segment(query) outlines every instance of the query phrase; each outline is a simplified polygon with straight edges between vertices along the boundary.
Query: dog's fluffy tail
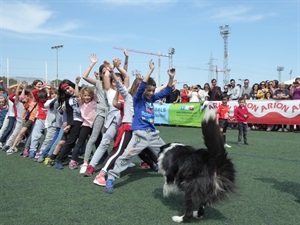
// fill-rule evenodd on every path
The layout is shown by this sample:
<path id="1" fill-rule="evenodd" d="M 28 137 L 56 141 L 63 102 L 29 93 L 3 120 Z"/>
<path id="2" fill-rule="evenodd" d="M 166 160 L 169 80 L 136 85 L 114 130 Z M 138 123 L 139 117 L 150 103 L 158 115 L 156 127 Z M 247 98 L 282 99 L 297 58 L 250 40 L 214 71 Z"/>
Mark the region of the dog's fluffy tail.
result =
<path id="1" fill-rule="evenodd" d="M 227 154 L 224 147 L 224 142 L 222 134 L 219 127 L 216 123 L 216 112 L 213 110 L 207 110 L 205 114 L 202 121 L 202 132 L 204 137 L 204 141 L 207 148 L 208 148 L 209 154 L 209 158 L 213 160 L 214 159 L 215 160 L 214 164 L 218 167 L 222 162 L 222 160 Z"/>

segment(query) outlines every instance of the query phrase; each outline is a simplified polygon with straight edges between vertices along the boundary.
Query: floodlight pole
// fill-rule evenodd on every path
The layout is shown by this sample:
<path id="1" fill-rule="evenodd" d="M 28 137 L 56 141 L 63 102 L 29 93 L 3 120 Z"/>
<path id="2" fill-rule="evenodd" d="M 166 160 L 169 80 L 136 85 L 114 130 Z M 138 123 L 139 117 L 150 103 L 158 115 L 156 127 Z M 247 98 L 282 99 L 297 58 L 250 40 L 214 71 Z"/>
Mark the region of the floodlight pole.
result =
<path id="1" fill-rule="evenodd" d="M 169 68 L 172 68 L 173 66 L 173 56 L 175 53 L 175 48 L 169 48 L 168 52 L 169 58 Z"/>
<path id="2" fill-rule="evenodd" d="M 56 87 L 58 87 L 58 50 L 59 48 L 63 48 L 63 45 L 58 45 L 56 46 L 52 46 L 51 49 L 56 49 L 56 73 L 57 71 L 56 78 Z"/>
<path id="3" fill-rule="evenodd" d="M 278 66 L 277 68 L 278 74 L 278 79 L 280 83 L 281 81 L 281 73 L 284 69 L 284 67 L 282 66 Z"/>
<path id="4" fill-rule="evenodd" d="M 219 26 L 220 30 L 220 35 L 223 37 L 224 41 L 224 51 L 223 68 L 223 83 L 224 85 L 228 84 L 229 78 L 229 74 L 230 70 L 228 68 L 228 37 L 231 31 L 231 27 L 230 29 L 229 25 L 224 25 L 226 26 Z"/>

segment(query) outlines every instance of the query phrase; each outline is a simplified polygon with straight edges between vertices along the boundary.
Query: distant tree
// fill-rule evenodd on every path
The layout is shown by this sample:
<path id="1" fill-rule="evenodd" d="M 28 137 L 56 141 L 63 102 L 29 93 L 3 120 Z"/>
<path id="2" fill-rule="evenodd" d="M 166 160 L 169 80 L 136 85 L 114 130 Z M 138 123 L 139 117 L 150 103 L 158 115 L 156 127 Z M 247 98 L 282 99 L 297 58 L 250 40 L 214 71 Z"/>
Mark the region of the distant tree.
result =
<path id="1" fill-rule="evenodd" d="M 9 78 L 9 85 L 12 85 L 17 84 L 18 81 L 17 80 L 13 78 Z M 0 76 L 0 80 L 3 80 L 5 85 L 7 84 L 7 77 L 5 76 Z"/>

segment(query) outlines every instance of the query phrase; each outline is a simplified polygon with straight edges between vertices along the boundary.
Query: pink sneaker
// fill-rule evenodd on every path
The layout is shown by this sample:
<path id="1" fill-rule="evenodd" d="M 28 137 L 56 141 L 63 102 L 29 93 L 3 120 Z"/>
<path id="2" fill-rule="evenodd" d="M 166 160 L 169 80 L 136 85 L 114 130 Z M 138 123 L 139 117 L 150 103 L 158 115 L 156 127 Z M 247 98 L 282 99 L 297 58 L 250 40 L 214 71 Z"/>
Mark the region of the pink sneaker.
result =
<path id="1" fill-rule="evenodd" d="M 94 167 L 90 165 L 88 165 L 84 174 L 85 177 L 87 177 L 91 176 L 94 172 Z"/>
<path id="2" fill-rule="evenodd" d="M 22 154 L 23 156 L 24 157 L 28 157 L 29 155 L 29 151 L 26 149 L 24 149 L 22 153 L 24 154 Z"/>
<path id="3" fill-rule="evenodd" d="M 95 184 L 101 186 L 106 186 L 105 174 L 101 172 L 95 177 L 95 178 L 93 182 Z"/>
<path id="4" fill-rule="evenodd" d="M 77 162 L 73 160 L 72 159 L 69 163 L 69 168 L 73 170 L 77 169 L 78 167 L 78 162 Z"/>
<path id="5" fill-rule="evenodd" d="M 141 166 L 140 164 L 141 169 L 148 169 L 151 167 L 145 162 L 141 162 Z"/>

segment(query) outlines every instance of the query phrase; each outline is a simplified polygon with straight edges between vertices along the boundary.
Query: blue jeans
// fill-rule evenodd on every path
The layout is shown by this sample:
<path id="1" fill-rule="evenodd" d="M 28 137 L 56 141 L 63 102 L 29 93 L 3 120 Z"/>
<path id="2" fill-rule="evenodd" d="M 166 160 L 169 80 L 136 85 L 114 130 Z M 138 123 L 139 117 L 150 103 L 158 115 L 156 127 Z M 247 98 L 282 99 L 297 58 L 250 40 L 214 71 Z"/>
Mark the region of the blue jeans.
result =
<path id="1" fill-rule="evenodd" d="M 1 144 L 2 143 L 6 142 L 6 141 L 10 134 L 13 129 L 14 125 L 16 120 L 15 117 L 8 117 L 7 119 L 9 120 L 8 125 L 6 129 L 0 139 Z"/>
<path id="2" fill-rule="evenodd" d="M 41 155 L 43 156 L 41 157 L 47 158 L 45 157 L 51 156 L 51 155 L 53 152 L 55 148 L 55 147 L 60 140 L 64 132 L 63 128 L 58 127 L 57 126 L 56 131 L 51 142 L 44 148 L 46 149 L 43 149 Z"/>
<path id="3" fill-rule="evenodd" d="M 38 143 L 39 145 L 39 140 L 41 137 L 43 130 L 44 132 L 45 126 L 45 120 L 37 119 L 36 120 L 31 133 L 31 138 L 30 151 L 35 152 L 37 151 Z"/>

